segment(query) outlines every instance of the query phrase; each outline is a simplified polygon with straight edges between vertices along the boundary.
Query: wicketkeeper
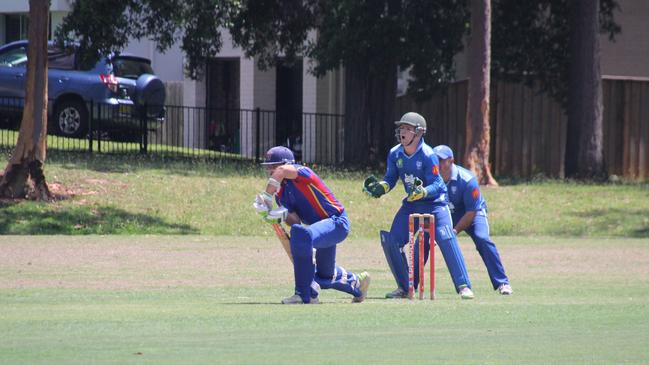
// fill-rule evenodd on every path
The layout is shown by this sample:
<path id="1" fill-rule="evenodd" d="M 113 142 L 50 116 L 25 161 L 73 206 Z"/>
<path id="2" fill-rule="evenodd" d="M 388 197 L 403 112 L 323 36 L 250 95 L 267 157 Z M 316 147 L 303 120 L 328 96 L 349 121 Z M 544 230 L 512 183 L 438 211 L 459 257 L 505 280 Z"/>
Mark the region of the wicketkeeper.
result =
<path id="1" fill-rule="evenodd" d="M 364 191 L 376 199 L 394 189 L 398 179 L 402 181 L 407 195 L 393 220 L 390 232 L 380 231 L 380 237 L 385 256 L 398 287 L 390 293 L 386 294 L 386 298 L 406 298 L 408 294 L 408 263 L 403 248 L 408 242 L 408 218 L 410 214 L 417 213 L 435 214 L 435 238 L 449 270 L 456 290 L 463 299 L 472 299 L 474 296 L 463 256 L 453 229 L 450 211 L 447 205 L 446 187 L 439 172 L 439 162 L 431 147 L 424 142 L 423 137 L 426 131 L 426 122 L 421 114 L 410 112 L 403 115 L 400 120 L 395 122 L 398 127 L 395 132 L 399 143 L 390 150 L 387 159 L 387 170 L 381 182 L 372 175 L 364 181 Z M 425 262 L 430 248 L 426 244 L 425 251 Z M 413 287 L 418 288 L 417 277 Z M 417 263 L 413 272 L 418 272 Z M 426 232 L 425 243 L 429 240 Z"/>
<path id="2" fill-rule="evenodd" d="M 350 227 L 350 222 L 344 208 L 324 182 L 309 168 L 295 163 L 292 151 L 282 145 L 269 149 L 262 165 L 266 166 L 269 176 L 265 189 L 256 199 L 255 207 L 266 222 L 273 224 L 284 222 L 290 226 L 290 248 L 293 259 L 295 286 L 295 294 L 282 300 L 282 304 L 318 304 L 319 289 L 335 289 L 353 295 L 352 302 L 361 302 L 366 298 L 371 276 L 366 272 L 356 274 L 336 265 L 336 245 L 340 243 L 347 237 Z M 315 248 L 315 264 L 312 256 Z M 275 202 L 280 208 L 273 209 Z"/>

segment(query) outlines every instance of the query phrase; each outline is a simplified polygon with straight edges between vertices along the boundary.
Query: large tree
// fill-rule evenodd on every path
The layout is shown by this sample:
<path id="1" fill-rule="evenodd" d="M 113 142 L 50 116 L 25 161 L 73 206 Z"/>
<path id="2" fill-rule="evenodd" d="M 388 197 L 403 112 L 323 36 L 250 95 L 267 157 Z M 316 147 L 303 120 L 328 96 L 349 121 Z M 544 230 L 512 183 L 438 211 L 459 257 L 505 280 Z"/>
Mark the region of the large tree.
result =
<path id="1" fill-rule="evenodd" d="M 614 22 L 614 13 L 618 6 L 616 0 L 583 1 L 571 0 L 542 0 L 530 1 L 508 0 L 493 0 L 492 71 L 496 78 L 513 81 L 524 81 L 530 85 L 537 84 L 563 105 L 568 115 L 568 129 L 565 164 L 567 176 L 589 178 L 599 176 L 603 171 L 601 152 L 602 148 L 601 97 L 601 82 L 599 74 L 599 57 L 598 34 L 607 34 L 612 41 L 621 28 Z"/>
<path id="2" fill-rule="evenodd" d="M 29 0 L 29 24 L 28 37 L 29 41 L 24 108 L 17 143 L 0 182 L 0 196 L 12 198 L 24 198 L 29 193 L 34 198 L 40 200 L 50 200 L 51 194 L 46 183 L 44 169 L 46 154 L 48 86 L 47 67 L 48 59 L 47 46 L 49 23 L 49 0 Z"/>
<path id="3" fill-rule="evenodd" d="M 469 41 L 469 87 L 466 126 L 466 148 L 464 160 L 465 167 L 474 172 L 480 184 L 489 185 L 498 185 L 491 173 L 489 158 L 490 148 L 490 111 L 491 33 L 491 0 L 471 0 L 471 31 Z"/>
<path id="4" fill-rule="evenodd" d="M 602 84 L 600 67 L 599 26 L 598 14 L 599 0 L 572 0 L 569 10 L 570 18 L 570 49 L 568 105 L 567 109 L 568 119 L 568 135 L 573 137 L 566 145 L 565 167 L 566 175 L 579 178 L 601 178 L 605 176 L 603 152 L 603 123 Z"/>
<path id="5" fill-rule="evenodd" d="M 304 55 L 317 61 L 312 70 L 317 77 L 343 66 L 345 78 L 345 99 L 344 154 L 346 163 L 376 165 L 384 161 L 389 147 L 394 144 L 394 106 L 396 94 L 398 67 L 411 69 L 410 91 L 421 97 L 427 95 L 454 77 L 453 56 L 461 50 L 468 14 L 465 0 L 417 1 L 387 0 L 378 1 L 362 0 L 275 0 L 257 1 L 242 1 L 242 11 L 234 20 L 233 39 L 246 50 L 248 55 L 257 57 L 261 66 L 273 65 L 282 55 L 285 63 Z"/>

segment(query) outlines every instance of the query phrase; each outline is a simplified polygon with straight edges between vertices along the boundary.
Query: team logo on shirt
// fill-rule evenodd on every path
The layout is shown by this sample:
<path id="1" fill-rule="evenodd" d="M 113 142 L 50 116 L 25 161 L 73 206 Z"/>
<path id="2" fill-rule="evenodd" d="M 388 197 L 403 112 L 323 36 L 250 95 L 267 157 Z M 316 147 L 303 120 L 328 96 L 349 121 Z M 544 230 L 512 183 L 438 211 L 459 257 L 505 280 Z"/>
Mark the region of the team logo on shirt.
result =
<path id="1" fill-rule="evenodd" d="M 422 161 L 418 160 L 416 163 L 416 168 L 417 170 L 421 170 L 422 168 Z"/>
<path id="2" fill-rule="evenodd" d="M 439 167 L 437 165 L 433 165 L 432 170 L 432 174 L 435 175 L 439 175 Z"/>
<path id="3" fill-rule="evenodd" d="M 480 194 L 479 190 L 478 188 L 474 188 L 472 192 L 472 196 L 474 200 L 477 200 L 479 198 Z"/>
<path id="4" fill-rule="evenodd" d="M 403 167 L 403 161 L 400 157 L 396 162 L 396 164 L 399 169 Z"/>
<path id="5" fill-rule="evenodd" d="M 408 186 L 411 190 L 414 185 L 415 177 L 415 175 L 409 174 L 405 174 L 403 179 L 404 183 L 404 185 Z"/>
<path id="6" fill-rule="evenodd" d="M 457 187 L 456 186 L 453 186 L 452 185 L 451 190 L 454 195 L 457 191 Z"/>

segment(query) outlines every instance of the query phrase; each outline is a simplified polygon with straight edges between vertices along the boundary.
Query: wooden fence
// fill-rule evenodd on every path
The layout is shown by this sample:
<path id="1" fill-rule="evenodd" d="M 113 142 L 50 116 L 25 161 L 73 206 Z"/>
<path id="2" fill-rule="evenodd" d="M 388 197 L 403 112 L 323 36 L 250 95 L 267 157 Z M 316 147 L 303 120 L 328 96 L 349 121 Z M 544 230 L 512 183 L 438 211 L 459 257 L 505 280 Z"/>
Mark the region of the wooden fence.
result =
<path id="1" fill-rule="evenodd" d="M 493 172 L 498 176 L 504 176 L 528 178 L 540 174 L 545 176 L 563 178 L 566 144 L 571 142 L 567 134 L 567 118 L 560 105 L 551 98 L 538 90 L 518 84 L 496 81 L 492 82 L 490 115 L 491 127 L 491 160 Z M 635 180 L 649 180 L 649 79 L 638 79 L 603 77 L 604 131 L 604 157 L 609 175 L 616 175 Z M 464 153 L 466 129 L 465 125 L 468 81 L 461 81 L 450 85 L 447 90 L 422 103 L 417 103 L 407 97 L 402 97 L 397 100 L 396 117 L 408 111 L 416 111 L 425 116 L 429 124 L 428 143 L 432 145 L 447 144 L 454 149 L 457 161 L 462 161 Z"/>

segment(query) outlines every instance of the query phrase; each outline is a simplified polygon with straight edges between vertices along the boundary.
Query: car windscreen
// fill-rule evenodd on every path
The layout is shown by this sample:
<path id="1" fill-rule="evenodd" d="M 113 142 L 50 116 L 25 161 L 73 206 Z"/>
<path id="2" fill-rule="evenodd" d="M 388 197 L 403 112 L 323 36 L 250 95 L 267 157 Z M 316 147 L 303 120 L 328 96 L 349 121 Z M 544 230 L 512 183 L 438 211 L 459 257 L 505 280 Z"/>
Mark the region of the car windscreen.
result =
<path id="1" fill-rule="evenodd" d="M 73 49 L 64 49 L 57 47 L 59 46 L 48 45 L 48 68 L 71 70 L 73 70 L 75 65 L 75 57 Z M 22 45 L 11 49 L 10 49 L 0 54 L 0 66 L 19 67 L 25 67 L 27 63 L 27 46 Z"/>
<path id="2" fill-rule="evenodd" d="M 25 46 L 22 46 L 10 49 L 0 54 L 0 66 L 6 66 L 10 67 L 25 66 L 27 61 L 27 50 Z"/>
<path id="3" fill-rule="evenodd" d="M 138 79 L 139 76 L 143 74 L 155 74 L 150 64 L 145 60 L 136 58 L 126 57 L 117 57 L 112 61 L 113 65 L 113 69 L 115 76 L 125 78 L 134 79 Z"/>

